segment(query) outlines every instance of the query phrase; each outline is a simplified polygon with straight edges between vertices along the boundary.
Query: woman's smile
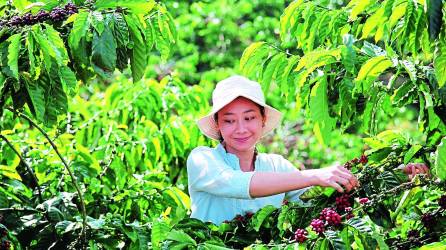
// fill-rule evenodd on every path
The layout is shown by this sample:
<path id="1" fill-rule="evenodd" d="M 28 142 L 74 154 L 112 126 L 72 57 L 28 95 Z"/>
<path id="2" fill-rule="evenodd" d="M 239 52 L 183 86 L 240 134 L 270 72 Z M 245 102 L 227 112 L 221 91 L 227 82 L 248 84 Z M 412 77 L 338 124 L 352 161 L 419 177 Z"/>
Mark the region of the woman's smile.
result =
<path id="1" fill-rule="evenodd" d="M 248 141 L 250 138 L 250 136 L 246 137 L 240 138 L 235 138 L 233 139 L 240 143 L 244 143 Z"/>

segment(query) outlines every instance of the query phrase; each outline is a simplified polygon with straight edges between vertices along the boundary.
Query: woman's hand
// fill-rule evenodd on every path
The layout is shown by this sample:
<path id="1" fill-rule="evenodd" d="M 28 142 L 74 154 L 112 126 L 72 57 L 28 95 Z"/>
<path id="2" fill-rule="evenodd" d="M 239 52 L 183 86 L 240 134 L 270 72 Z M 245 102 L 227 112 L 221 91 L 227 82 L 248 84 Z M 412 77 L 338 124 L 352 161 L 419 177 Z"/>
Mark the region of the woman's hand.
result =
<path id="1" fill-rule="evenodd" d="M 406 165 L 404 165 L 402 167 L 402 171 L 406 174 L 407 174 L 410 180 L 412 180 L 415 175 L 420 174 L 425 174 L 429 175 L 429 169 L 427 165 L 423 163 L 410 163 Z"/>
<path id="2" fill-rule="evenodd" d="M 339 165 L 334 166 L 320 169 L 311 170 L 315 185 L 326 187 L 331 187 L 335 188 L 338 192 L 344 192 L 344 190 L 348 192 L 354 188 L 359 186 L 359 183 L 357 179 L 350 171 L 343 167 Z"/>

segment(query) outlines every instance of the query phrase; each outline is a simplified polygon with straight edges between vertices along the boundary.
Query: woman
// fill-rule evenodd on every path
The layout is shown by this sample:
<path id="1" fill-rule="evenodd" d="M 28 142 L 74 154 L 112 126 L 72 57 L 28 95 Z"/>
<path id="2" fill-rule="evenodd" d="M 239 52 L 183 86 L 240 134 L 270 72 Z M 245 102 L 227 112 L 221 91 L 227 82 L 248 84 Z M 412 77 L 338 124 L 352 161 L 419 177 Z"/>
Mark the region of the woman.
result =
<path id="1" fill-rule="evenodd" d="M 187 165 L 192 212 L 191 217 L 219 224 L 226 220 L 231 220 L 238 214 L 242 215 L 248 212 L 254 212 L 267 205 L 273 205 L 280 208 L 285 196 L 292 201 L 299 201 L 299 197 L 307 187 L 313 186 L 332 187 L 340 192 L 349 191 L 358 186 L 358 180 L 350 171 L 341 166 L 336 166 L 320 169 L 298 171 L 290 162 L 279 155 L 274 154 L 258 153 L 255 147 L 257 142 L 266 134 L 278 126 L 281 118 L 281 113 L 265 103 L 264 95 L 259 84 L 241 76 L 232 76 L 222 81 L 217 84 L 212 97 L 213 105 L 212 110 L 209 114 L 198 121 L 199 128 L 205 135 L 221 142 L 215 148 L 203 147 L 198 147 L 191 152 L 187 161 Z M 417 169 L 425 169 L 417 166 Z"/>

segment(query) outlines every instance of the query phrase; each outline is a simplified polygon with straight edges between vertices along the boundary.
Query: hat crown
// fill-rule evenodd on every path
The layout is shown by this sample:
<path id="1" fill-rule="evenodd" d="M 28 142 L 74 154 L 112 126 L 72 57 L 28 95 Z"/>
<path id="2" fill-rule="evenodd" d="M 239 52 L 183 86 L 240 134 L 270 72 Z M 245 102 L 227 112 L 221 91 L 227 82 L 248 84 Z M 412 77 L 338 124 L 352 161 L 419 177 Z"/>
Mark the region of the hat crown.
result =
<path id="1" fill-rule="evenodd" d="M 232 76 L 219 82 L 216 86 L 213 92 L 212 97 L 213 105 L 217 104 L 222 101 L 228 98 L 232 98 L 235 96 L 243 96 L 254 101 L 264 103 L 265 101 L 264 95 L 260 85 L 256 82 L 248 79 L 242 76 L 235 75 L 237 76 Z"/>

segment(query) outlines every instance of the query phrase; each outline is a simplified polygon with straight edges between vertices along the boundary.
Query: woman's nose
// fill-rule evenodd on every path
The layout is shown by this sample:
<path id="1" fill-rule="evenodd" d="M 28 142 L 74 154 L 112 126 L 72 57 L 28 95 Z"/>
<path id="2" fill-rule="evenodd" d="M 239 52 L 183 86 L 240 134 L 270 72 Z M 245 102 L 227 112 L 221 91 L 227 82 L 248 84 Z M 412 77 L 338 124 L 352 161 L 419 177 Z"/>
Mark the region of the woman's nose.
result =
<path id="1" fill-rule="evenodd" d="M 236 127 L 236 132 L 240 133 L 244 133 L 243 132 L 247 131 L 246 125 L 243 119 L 242 121 L 238 121 Z"/>

